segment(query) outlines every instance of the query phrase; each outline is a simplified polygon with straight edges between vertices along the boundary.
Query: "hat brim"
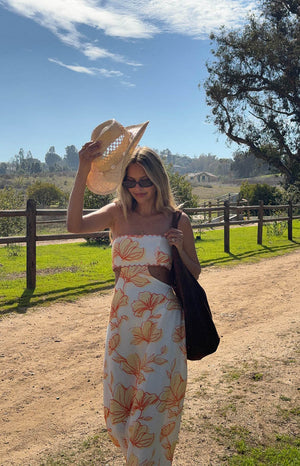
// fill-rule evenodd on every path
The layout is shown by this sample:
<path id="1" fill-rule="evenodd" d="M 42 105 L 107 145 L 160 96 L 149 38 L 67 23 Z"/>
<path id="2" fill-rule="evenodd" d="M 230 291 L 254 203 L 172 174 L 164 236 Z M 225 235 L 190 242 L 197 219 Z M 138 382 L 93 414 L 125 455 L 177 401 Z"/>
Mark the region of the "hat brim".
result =
<path id="1" fill-rule="evenodd" d="M 109 170 L 103 171 L 97 167 L 97 158 L 92 163 L 91 168 L 87 178 L 87 186 L 93 193 L 102 195 L 114 193 L 118 186 L 122 181 L 127 164 L 131 156 L 143 135 L 149 122 L 149 121 L 141 124 L 129 126 L 125 128 L 131 135 L 131 140 L 121 160 L 116 164 L 112 164 Z"/>

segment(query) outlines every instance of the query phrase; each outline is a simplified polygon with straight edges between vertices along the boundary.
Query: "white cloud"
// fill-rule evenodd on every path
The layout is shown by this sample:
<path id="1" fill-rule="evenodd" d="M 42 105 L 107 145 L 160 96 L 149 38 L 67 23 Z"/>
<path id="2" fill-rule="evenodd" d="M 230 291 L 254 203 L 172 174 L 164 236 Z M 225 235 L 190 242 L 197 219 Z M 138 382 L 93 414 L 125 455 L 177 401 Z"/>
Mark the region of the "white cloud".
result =
<path id="1" fill-rule="evenodd" d="M 73 71 L 80 73 L 88 74 L 90 75 L 94 75 L 95 73 L 92 69 L 85 67 L 77 65 L 67 65 L 60 61 L 55 59 L 49 58 L 48 60 L 51 62 L 66 68 Z"/>
<path id="2" fill-rule="evenodd" d="M 67 43 L 78 47 L 84 39 L 77 29 L 81 25 L 101 30 L 107 35 L 122 38 L 150 38 L 161 32 L 170 32 L 199 37 L 217 28 L 221 25 L 233 26 L 241 23 L 249 11 L 254 11 L 258 0 L 125 0 L 63 0 L 0 0 L 1 4 L 20 14 L 32 19 L 51 30 Z"/>
<path id="3" fill-rule="evenodd" d="M 89 43 L 86 43 L 82 48 L 82 52 L 91 60 L 96 60 L 100 58 L 109 58 L 115 61 L 136 67 L 142 66 L 142 64 L 126 60 L 125 58 L 120 55 L 116 54 L 112 54 L 111 52 Z"/>
<path id="4" fill-rule="evenodd" d="M 98 75 L 109 78 L 114 77 L 119 77 L 119 78 L 123 76 L 123 73 L 119 71 L 112 70 L 108 70 L 104 68 L 90 67 L 86 67 L 78 65 L 69 65 L 62 62 L 58 60 L 52 58 L 48 58 L 49 61 L 60 66 L 68 69 L 75 72 L 80 73 L 97 76 Z"/>
<path id="5" fill-rule="evenodd" d="M 196 38 L 207 37 L 209 33 L 223 25 L 231 27 L 236 26 L 242 22 L 250 11 L 254 11 L 257 1 L 253 0 L 105 0 L 0 0 L 0 4 L 7 8 L 36 22 L 50 30 L 65 44 L 79 50 L 90 60 L 108 59 L 134 67 L 142 66 L 141 64 L 99 46 L 97 42 L 86 36 L 92 31 L 100 30 L 107 35 L 122 39 L 149 39 L 158 33 L 174 33 L 191 36 Z M 72 70 L 93 75 L 94 68 L 78 67 Z M 85 35 L 79 30 L 85 26 Z M 101 72 L 105 75 L 104 69 L 100 68 Z"/>
<path id="6" fill-rule="evenodd" d="M 107 58 L 133 66 L 141 66 L 141 65 L 112 52 L 106 50 L 91 43 L 86 36 L 80 33 L 79 29 L 82 25 L 101 30 L 107 35 L 123 38 L 148 38 L 156 31 L 156 27 L 151 25 L 144 21 L 140 20 L 134 15 L 123 12 L 114 11 L 98 6 L 98 2 L 90 0 L 0 0 L 0 4 L 21 15 L 33 20 L 48 29 L 67 45 L 80 50 L 86 56 L 91 60 L 95 60 L 101 58 Z"/>
<path id="7" fill-rule="evenodd" d="M 107 2 L 118 11 L 128 11 L 129 14 L 136 14 L 140 20 L 145 18 L 159 29 L 160 32 L 175 33 L 196 37 L 206 37 L 212 30 L 216 30 L 222 25 L 229 27 L 237 26 L 242 23 L 249 12 L 254 12 L 257 7 L 257 0 L 126 0 L 112 0 Z"/>

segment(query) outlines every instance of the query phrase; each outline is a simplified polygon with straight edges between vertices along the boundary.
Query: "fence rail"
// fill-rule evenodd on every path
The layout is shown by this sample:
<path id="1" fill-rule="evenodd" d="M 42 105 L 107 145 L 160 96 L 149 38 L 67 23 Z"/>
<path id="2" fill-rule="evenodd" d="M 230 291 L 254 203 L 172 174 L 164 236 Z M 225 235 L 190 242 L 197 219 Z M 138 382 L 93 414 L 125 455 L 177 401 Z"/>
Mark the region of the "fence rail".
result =
<path id="1" fill-rule="evenodd" d="M 294 204 L 290 203 L 283 205 L 264 205 L 261 200 L 259 205 L 249 206 L 230 205 L 229 201 L 225 201 L 223 207 L 215 206 L 191 208 L 182 209 L 188 214 L 192 216 L 198 215 L 203 212 L 206 220 L 206 214 L 209 214 L 209 222 L 192 221 L 192 229 L 214 228 L 222 226 L 224 230 L 224 252 L 230 253 L 230 226 L 239 225 L 252 224 L 257 223 L 257 244 L 262 244 L 263 224 L 270 222 L 287 221 L 288 225 L 288 240 L 293 241 L 292 223 L 294 219 L 299 219 L 300 215 L 294 214 L 294 208 L 299 210 L 300 204 Z M 67 209 L 36 209 L 36 205 L 34 200 L 30 199 L 27 202 L 27 207 L 23 210 L 0 210 L 0 218 L 21 217 L 26 217 L 26 236 L 18 236 L 0 237 L 0 244 L 26 243 L 26 273 L 27 289 L 34 289 L 36 286 L 36 243 L 42 241 L 52 241 L 85 238 L 97 238 L 110 235 L 108 231 L 104 231 L 96 233 L 82 234 L 69 234 L 69 233 L 49 235 L 37 235 L 37 224 L 42 223 L 53 223 L 66 221 L 54 219 L 46 221 L 37 222 L 37 217 L 66 217 Z M 264 216 L 265 210 L 280 211 L 287 210 L 287 215 L 282 217 Z M 216 222 L 212 220 L 212 213 L 222 213 L 222 220 Z M 257 217 L 249 218 L 250 209 L 258 212 Z M 241 212 L 247 212 L 247 218 L 240 219 Z M 236 220 L 231 218 L 230 211 L 236 214 Z M 92 212 L 95 209 L 85 209 L 84 213 Z"/>

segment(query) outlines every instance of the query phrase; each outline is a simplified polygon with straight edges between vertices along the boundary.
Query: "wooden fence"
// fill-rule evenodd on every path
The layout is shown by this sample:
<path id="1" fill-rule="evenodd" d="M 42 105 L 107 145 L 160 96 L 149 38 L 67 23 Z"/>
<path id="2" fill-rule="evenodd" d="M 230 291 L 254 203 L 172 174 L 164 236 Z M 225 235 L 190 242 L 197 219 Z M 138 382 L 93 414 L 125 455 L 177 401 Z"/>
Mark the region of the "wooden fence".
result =
<path id="1" fill-rule="evenodd" d="M 288 240 L 293 241 L 292 224 L 294 219 L 299 219 L 300 215 L 296 215 L 295 210 L 299 210 L 300 204 L 273 205 L 264 205 L 262 201 L 257 206 L 245 206 L 231 205 L 229 201 L 225 201 L 223 206 L 214 206 L 182 209 L 188 214 L 192 216 L 199 216 L 200 212 L 204 215 L 201 221 L 192 221 L 192 225 L 193 229 L 197 229 L 221 227 L 224 229 L 224 252 L 230 253 L 230 227 L 236 225 L 241 225 L 257 223 L 257 243 L 262 245 L 263 224 L 269 222 L 287 221 L 288 227 Z M 90 234 L 73 234 L 37 235 L 37 217 L 66 217 L 67 209 L 36 209 L 36 205 L 34 200 L 28 199 L 26 210 L 0 210 L 0 219 L 4 217 L 26 217 L 26 236 L 12 236 L 0 238 L 0 244 L 26 243 L 26 267 L 27 289 L 34 289 L 36 285 L 36 243 L 39 241 L 51 241 L 81 238 L 94 238 L 108 236 L 107 231 Z M 283 216 L 264 216 L 265 209 L 273 212 L 287 210 L 287 215 Z M 257 211 L 257 217 L 250 218 L 249 211 Z M 212 219 L 212 214 L 220 214 L 216 219 Z M 85 214 L 94 210 L 84 210 Z M 54 223 L 58 220 L 52 220 L 48 223 Z M 208 214 L 209 222 L 205 223 Z"/>

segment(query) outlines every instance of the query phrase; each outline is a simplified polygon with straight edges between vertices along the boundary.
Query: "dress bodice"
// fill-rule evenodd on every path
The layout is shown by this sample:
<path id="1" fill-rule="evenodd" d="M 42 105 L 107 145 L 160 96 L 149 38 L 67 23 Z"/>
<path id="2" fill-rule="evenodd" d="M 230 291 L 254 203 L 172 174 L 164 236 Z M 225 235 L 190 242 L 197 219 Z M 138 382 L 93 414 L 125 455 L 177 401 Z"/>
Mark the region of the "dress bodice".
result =
<path id="1" fill-rule="evenodd" d="M 124 267 L 140 265 L 153 265 L 164 266 L 170 270 L 172 263 L 170 246 L 166 238 L 161 235 L 123 235 L 114 239 L 112 245 L 112 261 L 114 270 L 119 267 Z"/>

